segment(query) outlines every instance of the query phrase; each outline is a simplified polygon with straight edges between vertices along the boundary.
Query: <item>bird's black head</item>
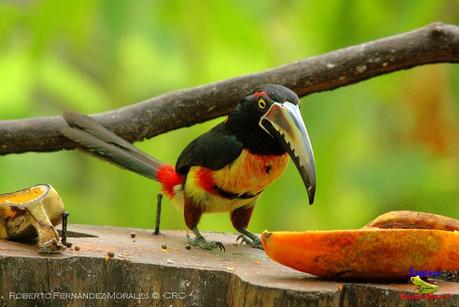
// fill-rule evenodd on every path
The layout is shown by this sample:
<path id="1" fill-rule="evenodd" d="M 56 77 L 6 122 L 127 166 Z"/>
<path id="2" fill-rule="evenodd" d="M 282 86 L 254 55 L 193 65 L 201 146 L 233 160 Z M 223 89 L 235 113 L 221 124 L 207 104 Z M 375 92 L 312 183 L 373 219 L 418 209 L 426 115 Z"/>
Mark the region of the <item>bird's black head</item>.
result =
<path id="1" fill-rule="evenodd" d="M 314 200 L 316 178 L 315 173 L 315 166 L 312 148 L 299 108 L 299 98 L 293 91 L 283 86 L 275 84 L 266 84 L 254 90 L 254 92 L 243 99 L 236 110 L 229 116 L 226 125 L 229 130 L 242 142 L 247 149 L 256 154 L 279 154 L 288 153 L 298 169 L 307 189 L 310 203 Z"/>
<path id="2" fill-rule="evenodd" d="M 287 101 L 298 106 L 299 102 L 299 98 L 295 92 L 286 87 L 280 85 L 274 84 L 266 84 L 254 90 L 253 94 L 248 96 L 249 97 L 253 95 L 259 100 L 262 98 L 267 99 L 270 103 L 274 102 L 283 103 Z"/>

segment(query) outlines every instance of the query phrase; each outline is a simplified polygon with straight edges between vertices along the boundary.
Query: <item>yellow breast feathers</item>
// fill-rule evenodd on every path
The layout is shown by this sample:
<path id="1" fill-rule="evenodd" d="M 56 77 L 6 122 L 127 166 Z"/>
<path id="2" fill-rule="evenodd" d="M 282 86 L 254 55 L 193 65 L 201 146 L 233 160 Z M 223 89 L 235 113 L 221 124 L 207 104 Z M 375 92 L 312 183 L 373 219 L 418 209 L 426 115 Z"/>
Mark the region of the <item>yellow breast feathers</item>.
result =
<path id="1" fill-rule="evenodd" d="M 240 156 L 230 164 L 219 170 L 213 172 L 213 178 L 216 185 L 225 190 L 235 193 L 244 193 L 246 192 L 256 194 L 262 191 L 265 187 L 269 185 L 283 173 L 288 163 L 288 155 L 286 154 L 279 156 L 263 156 L 252 154 L 247 150 L 243 150 Z"/>

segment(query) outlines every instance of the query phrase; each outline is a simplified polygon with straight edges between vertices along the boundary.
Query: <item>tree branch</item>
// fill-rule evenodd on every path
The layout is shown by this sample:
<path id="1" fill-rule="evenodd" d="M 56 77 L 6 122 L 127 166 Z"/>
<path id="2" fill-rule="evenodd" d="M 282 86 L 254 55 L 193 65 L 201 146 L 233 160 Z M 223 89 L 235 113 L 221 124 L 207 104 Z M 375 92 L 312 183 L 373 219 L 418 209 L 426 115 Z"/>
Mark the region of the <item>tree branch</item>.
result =
<path id="1" fill-rule="evenodd" d="M 167 93 L 133 105 L 95 115 L 96 119 L 109 129 L 131 142 L 138 141 L 175 129 L 195 124 L 227 114 L 232 110 L 242 97 L 258 86 L 265 83 L 276 83 L 284 85 L 295 91 L 300 97 L 316 92 L 324 91 L 359 82 L 376 76 L 425 64 L 445 62 L 459 63 L 459 27 L 438 23 L 434 23 L 422 28 L 409 32 L 338 50 L 318 56 L 309 58 L 255 74 L 251 74 L 193 88 Z M 61 116 L 0 121 L 0 155 L 33 151 L 43 152 L 74 148 L 74 144 L 60 134 L 59 129 L 65 124 Z"/>

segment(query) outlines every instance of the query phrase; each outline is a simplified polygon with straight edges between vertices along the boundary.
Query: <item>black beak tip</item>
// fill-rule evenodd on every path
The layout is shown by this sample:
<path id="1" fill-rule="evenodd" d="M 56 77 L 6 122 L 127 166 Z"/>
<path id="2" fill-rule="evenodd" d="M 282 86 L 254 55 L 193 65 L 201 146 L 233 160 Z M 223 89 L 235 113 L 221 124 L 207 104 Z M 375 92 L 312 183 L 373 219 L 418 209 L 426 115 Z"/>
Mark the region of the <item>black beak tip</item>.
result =
<path id="1" fill-rule="evenodd" d="M 309 186 L 307 189 L 308 196 L 309 200 L 309 205 L 312 205 L 314 201 L 315 195 L 315 186 Z"/>

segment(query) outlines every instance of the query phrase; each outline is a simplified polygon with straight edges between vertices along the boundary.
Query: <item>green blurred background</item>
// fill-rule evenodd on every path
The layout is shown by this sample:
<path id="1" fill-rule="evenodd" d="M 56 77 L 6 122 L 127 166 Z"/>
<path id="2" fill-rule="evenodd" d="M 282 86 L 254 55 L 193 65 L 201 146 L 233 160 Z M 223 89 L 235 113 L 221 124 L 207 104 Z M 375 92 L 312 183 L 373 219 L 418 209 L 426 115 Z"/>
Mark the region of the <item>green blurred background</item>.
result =
<path id="1" fill-rule="evenodd" d="M 330 0 L 312 1 L 33 1 L 0 1 L 0 119 L 13 119 L 60 114 L 67 109 L 88 113 L 101 112 L 131 104 L 165 92 L 194 86 L 262 70 L 343 47 L 414 29 L 436 20 L 459 25 L 459 2 L 455 0 L 421 1 L 410 0 L 348 1 Z M 384 76 L 329 92 L 314 94 L 302 99 L 302 111 L 315 151 L 318 177 L 316 201 L 313 206 L 307 206 L 307 193 L 292 162 L 282 177 L 261 196 L 249 227 L 254 231 L 353 228 L 361 226 L 382 212 L 401 209 L 428 211 L 459 218 L 459 65 L 442 64 L 421 67 Z M 60 192 L 73 223 L 112 225 L 148 228 L 153 227 L 155 198 L 160 189 L 158 184 L 76 151 L 49 153 L 30 153 L 0 157 L 0 192 L 12 191 L 39 183 L 50 183 Z M 217 120 L 162 135 L 136 145 L 159 159 L 173 163 L 186 144 L 221 120 Z M 172 229 L 185 229 L 182 215 L 166 200 L 163 209 L 162 227 Z M 204 230 L 233 231 L 227 214 L 204 215 L 201 226 Z"/>

